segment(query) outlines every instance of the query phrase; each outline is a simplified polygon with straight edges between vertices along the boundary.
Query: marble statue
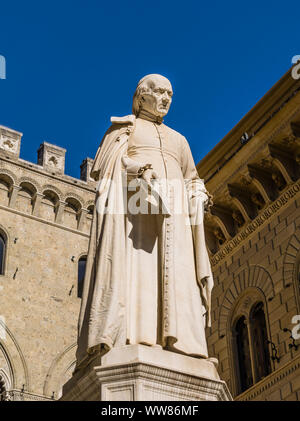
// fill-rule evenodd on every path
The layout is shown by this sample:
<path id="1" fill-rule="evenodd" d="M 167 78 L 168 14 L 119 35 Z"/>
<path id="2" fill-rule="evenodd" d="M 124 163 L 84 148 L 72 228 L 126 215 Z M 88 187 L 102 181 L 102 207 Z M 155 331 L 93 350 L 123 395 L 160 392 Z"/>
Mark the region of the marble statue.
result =
<path id="1" fill-rule="evenodd" d="M 141 79 L 136 89 L 133 100 L 133 114 L 123 117 L 111 117 L 112 124 L 106 133 L 97 152 L 91 172 L 91 177 L 98 181 L 96 203 L 93 218 L 79 322 L 77 361 L 77 368 L 93 356 L 106 353 L 112 348 L 132 344 L 142 344 L 200 358 L 208 358 L 205 329 L 210 323 L 211 292 L 213 285 L 212 273 L 205 243 L 203 212 L 213 202 L 197 172 L 187 140 L 180 134 L 163 123 L 172 101 L 173 90 L 170 81 L 161 75 L 151 74 Z"/>

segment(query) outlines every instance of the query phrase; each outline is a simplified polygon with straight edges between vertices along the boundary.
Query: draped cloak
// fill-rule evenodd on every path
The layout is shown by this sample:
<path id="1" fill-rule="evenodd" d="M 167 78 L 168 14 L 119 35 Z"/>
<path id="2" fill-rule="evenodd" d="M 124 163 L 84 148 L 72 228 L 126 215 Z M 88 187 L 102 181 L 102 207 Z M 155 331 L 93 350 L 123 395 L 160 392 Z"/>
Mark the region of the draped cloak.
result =
<path id="1" fill-rule="evenodd" d="M 77 368 L 91 354 L 95 354 L 103 348 L 106 352 L 113 347 L 136 343 L 151 345 L 158 344 L 169 350 L 199 357 L 208 357 L 204 326 L 210 326 L 211 291 L 213 286 L 213 279 L 205 242 L 203 219 L 203 203 L 208 197 L 203 182 L 199 179 L 187 141 L 183 136 L 164 125 L 158 126 L 130 115 L 122 118 L 112 118 L 112 125 L 105 134 L 96 155 L 90 175 L 98 184 L 91 231 L 78 329 Z M 175 214 L 172 197 L 170 202 L 170 215 L 129 215 L 127 207 L 128 193 L 123 159 L 127 156 L 140 164 L 151 163 L 159 176 L 180 178 L 181 187 L 173 192 L 183 204 L 182 212 Z M 193 211 L 194 225 L 185 223 L 191 217 L 191 207 Z M 166 162 L 171 160 L 171 166 L 168 174 Z M 150 132 L 151 136 L 144 141 L 144 134 Z M 153 135 L 152 130 L 157 130 L 157 136 Z"/>

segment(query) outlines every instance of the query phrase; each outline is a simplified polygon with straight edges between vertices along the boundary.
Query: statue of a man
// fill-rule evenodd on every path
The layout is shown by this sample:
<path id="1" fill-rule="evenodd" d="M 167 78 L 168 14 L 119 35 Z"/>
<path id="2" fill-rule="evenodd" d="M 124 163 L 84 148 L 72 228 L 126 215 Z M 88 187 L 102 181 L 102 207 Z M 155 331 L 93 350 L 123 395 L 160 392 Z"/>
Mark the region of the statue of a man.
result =
<path id="1" fill-rule="evenodd" d="M 140 79 L 133 100 L 133 114 L 122 118 L 111 117 L 112 125 L 106 133 L 97 152 L 91 172 L 91 177 L 98 181 L 96 204 L 93 219 L 79 323 L 77 368 L 92 355 L 106 352 L 113 347 L 129 344 L 142 344 L 150 346 L 160 346 L 164 349 L 198 357 L 208 358 L 204 326 L 210 326 L 210 300 L 213 281 L 210 264 L 205 243 L 203 220 L 203 207 L 210 205 L 210 198 L 197 172 L 187 139 L 163 123 L 163 118 L 168 112 L 172 99 L 173 91 L 169 80 L 160 75 L 152 74 Z M 154 200 L 162 199 L 166 206 L 165 211 L 137 212 L 127 205 L 136 193 L 128 187 L 128 180 L 136 180 L 140 186 L 145 182 L 149 188 L 155 182 L 165 186 L 164 192 Z"/>

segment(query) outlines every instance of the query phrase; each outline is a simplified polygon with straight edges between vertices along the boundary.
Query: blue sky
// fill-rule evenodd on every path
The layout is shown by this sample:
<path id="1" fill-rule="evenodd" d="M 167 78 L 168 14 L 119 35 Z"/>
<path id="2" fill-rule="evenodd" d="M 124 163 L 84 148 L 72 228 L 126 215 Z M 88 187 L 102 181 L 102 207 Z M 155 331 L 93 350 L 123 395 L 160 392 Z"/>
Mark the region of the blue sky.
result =
<path id="1" fill-rule="evenodd" d="M 173 103 L 165 123 L 188 137 L 196 164 L 210 151 L 290 67 L 292 57 L 300 53 L 300 32 L 299 28 L 300 2 L 258 1 L 245 2 L 237 1 L 132 1 L 73 0 L 31 1 L 2 0 L 0 10 L 0 55 L 6 56 L 7 80 L 0 80 L 0 124 L 16 129 L 24 133 L 21 150 L 21 158 L 36 162 L 36 151 L 42 141 L 52 142 L 67 149 L 66 160 L 66 173 L 78 178 L 80 164 L 87 155 L 93 158 L 111 115 L 125 115 L 131 113 L 132 96 L 139 78 L 149 73 L 161 73 L 171 80 L 174 91 Z"/>

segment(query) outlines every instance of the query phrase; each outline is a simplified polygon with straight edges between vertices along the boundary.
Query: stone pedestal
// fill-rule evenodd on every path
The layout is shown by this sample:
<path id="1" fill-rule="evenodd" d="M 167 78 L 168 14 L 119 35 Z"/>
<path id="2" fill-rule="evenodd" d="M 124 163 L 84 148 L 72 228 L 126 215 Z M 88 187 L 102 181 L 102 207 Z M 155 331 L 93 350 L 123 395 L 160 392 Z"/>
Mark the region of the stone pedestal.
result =
<path id="1" fill-rule="evenodd" d="M 232 399 L 226 383 L 219 378 L 214 362 L 207 359 L 199 359 L 163 350 L 159 347 L 150 347 L 142 345 L 129 345 L 112 349 L 99 360 L 94 360 L 87 367 L 80 370 L 64 385 L 61 401 L 190 401 L 227 401 Z"/>

